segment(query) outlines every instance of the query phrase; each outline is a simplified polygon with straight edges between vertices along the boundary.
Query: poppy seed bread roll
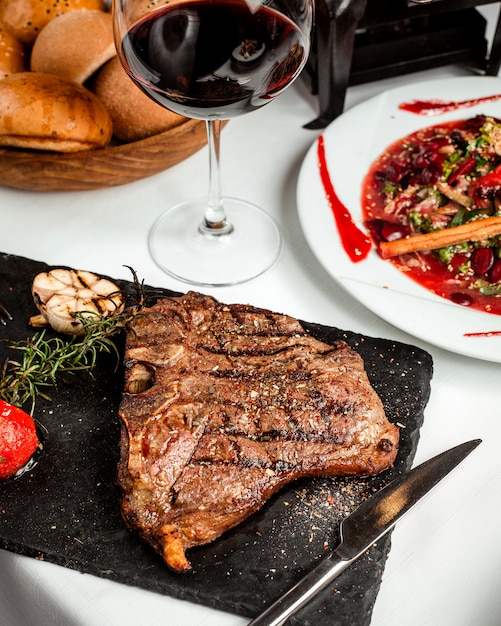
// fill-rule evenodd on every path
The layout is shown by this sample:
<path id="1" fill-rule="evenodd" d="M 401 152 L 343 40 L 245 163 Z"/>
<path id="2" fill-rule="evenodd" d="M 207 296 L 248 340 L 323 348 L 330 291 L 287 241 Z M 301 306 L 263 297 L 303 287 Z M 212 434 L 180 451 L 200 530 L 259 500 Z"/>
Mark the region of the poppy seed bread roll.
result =
<path id="1" fill-rule="evenodd" d="M 32 72 L 23 72 L 8 76 L 0 81 L 0 145 L 11 147 L 66 152 L 73 152 L 105 147 L 112 136 L 112 122 L 108 111 L 95 95 L 82 86 L 48 74 Z"/>
<path id="2" fill-rule="evenodd" d="M 0 0 L 0 22 L 4 24 L 5 28 L 21 42 L 26 45 L 32 45 L 43 27 L 53 19 L 67 12 L 77 10 L 106 10 L 105 0 Z"/>
<path id="3" fill-rule="evenodd" d="M 87 10 L 68 12 L 49 22 L 42 30 L 35 41 L 31 54 L 31 71 L 54 74 L 68 80 L 83 84 L 96 71 L 105 63 L 116 55 L 113 33 L 112 17 L 110 13 L 102 11 Z"/>

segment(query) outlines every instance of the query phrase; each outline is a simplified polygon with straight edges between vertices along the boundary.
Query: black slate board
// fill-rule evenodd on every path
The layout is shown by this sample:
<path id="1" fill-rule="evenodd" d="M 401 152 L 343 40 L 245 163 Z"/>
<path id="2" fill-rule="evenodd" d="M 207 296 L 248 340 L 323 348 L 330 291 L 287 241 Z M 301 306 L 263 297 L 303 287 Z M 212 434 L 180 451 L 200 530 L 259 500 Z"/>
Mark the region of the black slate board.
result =
<path id="1" fill-rule="evenodd" d="M 53 390 L 51 401 L 38 400 L 35 415 L 42 427 L 43 450 L 32 470 L 17 479 L 0 483 L 0 547 L 98 576 L 249 617 L 255 616 L 299 579 L 318 559 L 337 544 L 339 522 L 365 498 L 412 465 L 430 389 L 433 362 L 429 354 L 413 346 L 369 337 L 306 322 L 304 326 L 316 337 L 327 342 L 344 339 L 363 356 L 371 382 L 382 399 L 389 419 L 401 425 L 401 444 L 395 467 L 374 479 L 313 479 L 300 481 L 281 491 L 254 516 L 210 545 L 192 549 L 189 555 L 194 571 L 183 575 L 171 573 L 154 553 L 125 528 L 118 507 L 118 492 L 114 483 L 118 452 L 119 425 L 117 415 L 123 374 L 112 359 L 104 357 L 94 375 L 83 374 L 69 378 Z M 289 622 L 302 626 L 369 625 L 390 545 L 389 535 L 370 550 Z M 36 312 L 29 293 L 34 274 L 48 269 L 44 263 L 0 253 L 0 299 L 14 315 L 14 321 L 0 328 L 0 340 L 23 340 L 33 332 L 27 325 L 28 317 Z M 7 357 L 5 341 L 0 342 L 0 363 Z M 130 294 L 131 283 L 117 281 Z"/>

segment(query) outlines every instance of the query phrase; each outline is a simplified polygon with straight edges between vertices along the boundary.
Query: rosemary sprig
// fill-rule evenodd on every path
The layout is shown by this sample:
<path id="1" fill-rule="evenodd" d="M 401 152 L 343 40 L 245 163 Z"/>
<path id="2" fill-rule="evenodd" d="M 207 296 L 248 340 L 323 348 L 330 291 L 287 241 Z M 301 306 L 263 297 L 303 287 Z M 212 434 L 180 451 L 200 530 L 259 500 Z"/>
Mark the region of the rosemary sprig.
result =
<path id="1" fill-rule="evenodd" d="M 45 329 L 24 340 L 10 343 L 8 347 L 19 353 L 19 359 L 9 358 L 5 361 L 0 374 L 0 397 L 10 403 L 21 407 L 31 400 L 31 413 L 33 413 L 36 397 L 40 396 L 49 399 L 44 390 L 57 384 L 58 378 L 63 374 L 85 370 L 91 371 L 95 368 L 100 353 L 115 353 L 118 359 L 119 355 L 112 337 L 120 333 L 131 320 L 131 314 L 124 316 L 103 317 L 76 315 L 83 326 L 83 334 L 66 339 L 56 336 L 48 337 Z"/>

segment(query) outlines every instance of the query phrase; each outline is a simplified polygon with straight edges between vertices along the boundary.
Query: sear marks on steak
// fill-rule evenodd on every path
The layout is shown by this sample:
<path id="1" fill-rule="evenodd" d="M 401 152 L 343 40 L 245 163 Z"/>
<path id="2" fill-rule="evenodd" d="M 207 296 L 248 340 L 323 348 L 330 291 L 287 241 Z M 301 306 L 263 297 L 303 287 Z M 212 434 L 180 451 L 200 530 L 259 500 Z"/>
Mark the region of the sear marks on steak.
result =
<path id="1" fill-rule="evenodd" d="M 127 335 L 125 358 L 125 387 L 120 408 L 122 425 L 121 450 L 117 481 L 122 491 L 121 509 L 125 523 L 161 554 L 166 564 L 177 572 L 191 568 L 185 552 L 188 548 L 212 541 L 259 509 L 281 486 L 300 477 L 319 475 L 373 475 L 391 466 L 398 450 L 399 430 L 387 420 L 380 399 L 370 385 L 360 356 L 342 341 L 330 346 L 309 336 L 296 319 L 246 305 L 225 305 L 210 297 L 191 292 L 184 296 L 163 299 L 137 316 Z"/>

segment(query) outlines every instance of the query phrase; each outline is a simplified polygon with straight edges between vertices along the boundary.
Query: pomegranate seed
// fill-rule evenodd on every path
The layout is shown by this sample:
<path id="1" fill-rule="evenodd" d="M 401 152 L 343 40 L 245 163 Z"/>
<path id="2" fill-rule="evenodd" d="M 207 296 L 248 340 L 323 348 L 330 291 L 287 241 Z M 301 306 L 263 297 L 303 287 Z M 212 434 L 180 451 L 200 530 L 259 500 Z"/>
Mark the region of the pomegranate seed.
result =
<path id="1" fill-rule="evenodd" d="M 494 254 L 491 248 L 476 248 L 471 255 L 471 266 L 473 270 L 476 274 L 482 275 L 487 273 L 491 268 L 494 262 Z"/>
<path id="2" fill-rule="evenodd" d="M 479 130 L 485 123 L 486 118 L 485 115 L 478 115 L 466 121 L 465 125 L 465 129 L 471 132 L 477 133 Z"/>
<path id="3" fill-rule="evenodd" d="M 386 173 L 386 179 L 395 184 L 399 184 L 408 172 L 408 167 L 396 161 L 390 161 L 387 166 Z"/>
<path id="4" fill-rule="evenodd" d="M 449 265 L 453 272 L 456 272 L 469 261 L 469 256 L 465 253 L 457 253 L 450 259 Z"/>
<path id="5" fill-rule="evenodd" d="M 410 234 L 410 228 L 406 225 L 394 222 L 390 222 L 382 219 L 373 219 L 365 221 L 365 225 L 376 242 L 385 241 L 393 241 L 391 240 L 402 238 Z"/>
<path id="6" fill-rule="evenodd" d="M 470 306 L 473 302 L 473 301 L 472 297 L 468 294 L 466 294 L 458 292 L 459 293 L 455 293 L 451 294 L 450 299 L 456 304 L 464 306 Z"/>
<path id="7" fill-rule="evenodd" d="M 493 264 L 490 270 L 489 274 L 489 278 L 490 282 L 494 283 L 498 283 L 501 282 L 501 259 L 497 259 Z"/>
<path id="8" fill-rule="evenodd" d="M 438 181 L 442 173 L 442 169 L 436 162 L 432 162 L 425 168 L 423 170 L 421 174 L 422 183 L 425 185 L 432 185 Z"/>
<path id="9" fill-rule="evenodd" d="M 381 229 L 381 234 L 382 238 L 386 241 L 391 241 L 403 238 L 410 234 L 410 230 L 408 226 L 402 224 L 386 222 Z"/>
<path id="10" fill-rule="evenodd" d="M 433 161 L 436 153 L 432 150 L 421 149 L 415 156 L 413 160 L 413 165 L 415 168 L 422 169 L 426 167 Z"/>

